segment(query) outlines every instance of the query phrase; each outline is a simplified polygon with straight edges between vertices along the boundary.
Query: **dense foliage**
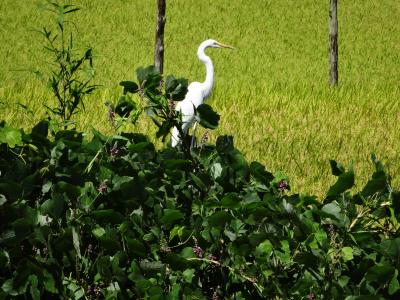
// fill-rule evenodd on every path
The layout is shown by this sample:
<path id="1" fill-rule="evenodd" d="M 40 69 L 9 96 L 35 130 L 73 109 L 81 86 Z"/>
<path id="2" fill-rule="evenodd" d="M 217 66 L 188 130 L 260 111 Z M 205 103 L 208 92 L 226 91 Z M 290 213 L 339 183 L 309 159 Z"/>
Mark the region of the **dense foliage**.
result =
<path id="1" fill-rule="evenodd" d="M 157 150 L 149 138 L 141 134 L 119 132 L 121 125 L 128 120 L 135 121 L 138 107 L 130 94 L 138 92 L 158 127 L 157 137 L 166 137 L 171 126 L 180 126 L 179 116 L 173 109 L 174 102 L 182 100 L 187 82 L 169 76 L 164 85 L 153 67 L 138 69 L 139 83 L 128 81 L 121 82 L 125 92 L 114 106 L 109 104 L 111 123 L 115 126 L 116 134 L 107 137 L 93 129 L 93 138 L 88 138 L 81 132 L 55 125 L 53 121 L 43 120 L 28 133 L 10 127 L 3 123 L 0 128 L 0 255 L 1 299 L 20 296 L 36 299 L 46 299 L 53 296 L 65 299 L 97 298 L 116 299 L 334 299 L 398 299 L 400 292 L 398 271 L 400 266 L 400 240 L 399 233 L 400 193 L 394 190 L 382 164 L 373 156 L 375 170 L 370 180 L 361 192 L 353 194 L 348 191 L 354 184 L 354 172 L 331 160 L 332 172 L 338 178 L 322 202 L 310 195 L 288 194 L 289 181 L 282 173 L 271 174 L 258 162 L 248 163 L 240 151 L 236 149 L 231 136 L 219 136 L 215 145 L 205 144 L 204 139 L 197 143 L 189 136 L 180 147 Z M 220 117 L 205 105 L 199 114 L 200 124 L 209 128 L 215 127 Z M 117 123 L 114 111 L 121 117 Z"/>
<path id="2" fill-rule="evenodd" d="M 186 77 L 192 81 L 202 81 L 204 77 L 204 66 L 196 57 L 197 46 L 203 40 L 210 37 L 235 46 L 236 51 L 226 52 L 215 50 L 207 50 L 215 65 L 215 87 L 210 102 L 223 117 L 218 132 L 234 135 L 235 145 L 249 157 L 266 165 L 272 170 L 283 170 L 290 177 L 292 188 L 321 197 L 329 187 L 330 177 L 329 159 L 333 158 L 346 163 L 353 161 L 358 181 L 366 182 L 370 171 L 368 160 L 369 152 L 375 152 L 382 160 L 390 162 L 390 169 L 393 174 L 400 174 L 400 162 L 398 155 L 400 136 L 400 87 L 400 61 L 399 56 L 400 22 L 394 22 L 399 16 L 400 0 L 342 1 L 339 5 L 341 87 L 336 90 L 328 89 L 328 55 L 328 1 L 303 0 L 259 1 L 237 0 L 187 0 L 167 6 L 167 21 L 165 31 L 165 72 Z M 118 81 L 128 78 L 133 69 L 153 60 L 156 1 L 129 1 L 57 0 L 58 3 L 74 3 L 84 9 L 67 15 L 66 27 L 74 33 L 74 49 L 82 55 L 87 45 L 92 46 L 96 70 L 94 83 L 103 85 L 85 100 L 86 112 L 74 115 L 72 119 L 86 129 L 91 125 L 101 132 L 108 130 L 108 124 L 98 115 L 104 105 L 102 100 L 116 94 L 115 87 Z M 11 124 L 31 129 L 45 113 L 42 103 L 53 104 L 55 99 L 30 73 L 14 70 L 47 69 L 44 63 L 51 60 L 42 51 L 40 36 L 32 32 L 32 28 L 47 28 L 55 32 L 57 28 L 48 22 L 53 15 L 37 9 L 38 0 L 0 0 L 0 42 L 0 104 L 1 118 Z M 34 113 L 30 116 L 24 115 L 17 101 L 29 107 Z M 393 176 L 393 183 L 400 187 L 400 176 Z"/>
<path id="3" fill-rule="evenodd" d="M 332 174 L 338 178 L 321 201 L 313 196 L 289 193 L 289 179 L 282 173 L 271 174 L 258 162 L 248 163 L 240 151 L 235 148 L 232 136 L 219 136 L 214 145 L 208 144 L 205 135 L 200 141 L 182 131 L 181 115 L 173 108 L 187 93 L 187 80 L 168 76 L 164 79 L 154 67 L 137 69 L 137 81 L 122 81 L 123 94 L 115 103 L 107 102 L 109 120 L 116 134 L 107 136 L 93 129 L 91 137 L 74 129 L 70 119 L 94 86 L 89 86 L 89 81 L 80 81 L 72 76 L 87 60 L 91 66 L 91 53 L 87 52 L 80 59 L 67 61 L 71 49 L 54 47 L 52 51 L 57 55 L 61 73 L 52 71 L 49 88 L 55 93 L 58 107 L 50 109 L 59 120 L 43 119 L 28 133 L 0 122 L 0 299 L 20 298 L 29 299 L 308 299 L 398 299 L 400 295 L 399 275 L 400 263 L 400 194 L 391 187 L 391 179 L 380 162 L 372 155 L 375 170 L 365 187 L 355 195 L 349 191 L 354 185 L 355 177 L 352 169 L 331 161 Z M 178 148 L 166 146 L 158 150 L 146 135 L 122 131 L 126 122 L 135 123 L 142 112 L 146 112 L 158 127 L 156 138 L 167 138 L 172 127 L 177 127 L 183 139 Z M 197 107 L 196 120 L 204 128 L 213 129 L 218 126 L 219 116 L 206 104 Z M 61 16 L 76 9 L 69 6 L 55 6 Z M 43 30 L 47 40 L 53 40 L 49 31 Z"/>

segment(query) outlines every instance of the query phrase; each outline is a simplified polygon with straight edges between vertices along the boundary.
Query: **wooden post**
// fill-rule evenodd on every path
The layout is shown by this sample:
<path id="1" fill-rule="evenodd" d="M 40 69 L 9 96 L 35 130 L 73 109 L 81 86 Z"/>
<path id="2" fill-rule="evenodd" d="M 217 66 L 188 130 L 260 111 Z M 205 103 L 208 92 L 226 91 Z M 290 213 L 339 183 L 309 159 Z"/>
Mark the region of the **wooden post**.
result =
<path id="1" fill-rule="evenodd" d="M 338 86 L 338 30 L 337 7 L 337 0 L 330 0 L 330 7 L 329 14 L 330 20 L 329 24 L 330 46 L 329 53 L 330 51 L 330 77 L 329 81 L 331 86 Z"/>
<path id="2" fill-rule="evenodd" d="M 166 0 L 157 0 L 157 19 L 155 39 L 155 45 L 154 64 L 161 74 L 163 73 L 164 57 L 164 30 L 166 19 L 165 13 L 166 7 Z"/>

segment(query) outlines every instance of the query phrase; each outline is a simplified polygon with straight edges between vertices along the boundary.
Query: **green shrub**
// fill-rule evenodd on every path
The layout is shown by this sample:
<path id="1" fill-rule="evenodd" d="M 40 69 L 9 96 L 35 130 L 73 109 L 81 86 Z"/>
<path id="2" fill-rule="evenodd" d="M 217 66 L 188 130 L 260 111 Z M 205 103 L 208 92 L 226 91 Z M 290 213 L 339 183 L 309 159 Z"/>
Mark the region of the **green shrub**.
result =
<path id="1" fill-rule="evenodd" d="M 272 174 L 257 162 L 248 163 L 240 151 L 234 147 L 232 137 L 220 136 L 214 145 L 203 144 L 193 148 L 190 143 L 177 149 L 166 147 L 158 151 L 145 135 L 119 132 L 112 136 L 106 136 L 94 130 L 92 139 L 85 139 L 83 133 L 72 130 L 49 130 L 50 121 L 40 121 L 29 134 L 2 124 L 0 130 L 0 257 L 1 299 L 14 297 L 40 299 L 56 298 L 71 299 L 182 299 L 397 299 L 400 295 L 398 277 L 400 250 L 399 224 L 400 194 L 391 187 L 390 180 L 381 163 L 372 157 L 376 170 L 362 191 L 352 195 L 348 190 L 354 185 L 354 173 L 332 160 L 331 165 L 337 181 L 329 190 L 323 202 L 310 195 L 288 194 L 289 181 L 282 173 Z M 160 127 L 158 136 L 163 137 L 165 128 L 179 123 L 179 116 L 169 117 L 161 111 L 169 109 L 168 94 L 157 87 L 152 95 L 146 88 L 141 90 L 143 98 L 160 100 L 152 105 Z M 125 95 L 134 84 L 124 82 Z M 132 92 L 142 89 L 140 83 Z"/>
<path id="2" fill-rule="evenodd" d="M 80 82 L 82 88 L 77 92 L 63 91 L 79 98 L 58 98 L 57 93 L 60 81 L 72 74 L 53 74 L 58 83 L 52 87 L 60 106 L 52 112 L 63 121 L 58 124 L 52 120 L 42 120 L 29 133 L 0 123 L 0 298 L 49 299 L 312 299 L 398 299 L 400 295 L 399 275 L 400 241 L 399 232 L 400 194 L 391 187 L 389 176 L 380 162 L 372 155 L 375 171 L 363 190 L 354 194 L 350 192 L 355 180 L 354 172 L 331 160 L 332 174 L 338 178 L 321 202 L 314 196 L 289 193 L 289 179 L 282 173 L 271 174 L 258 162 L 248 163 L 242 153 L 234 147 L 232 136 L 219 136 L 213 146 L 183 133 L 180 115 L 174 110 L 175 102 L 183 99 L 187 89 L 187 80 L 169 76 L 165 79 L 152 67 L 137 69 L 138 82 L 122 81 L 123 94 L 116 103 L 107 102 L 109 119 L 115 130 L 115 135 L 106 136 L 94 130 L 89 140 L 82 131 L 67 130 L 70 119 L 85 95 L 92 91 L 88 81 Z M 172 127 L 176 126 L 183 137 L 182 143 L 177 149 L 166 146 L 158 151 L 148 137 L 142 134 L 122 132 L 126 122 L 135 123 L 142 111 L 146 111 L 158 127 L 156 138 L 167 138 Z M 207 104 L 197 108 L 199 125 L 213 129 L 218 125 L 219 116 Z M 71 12 L 76 8 L 55 6 L 61 14 Z M 92 56 L 87 52 L 77 64 L 77 69 Z M 64 58 L 60 57 L 59 70 L 65 69 Z M 51 34 L 44 29 L 44 35 L 51 42 Z M 140 100 L 133 97 L 137 92 Z"/>
<path id="3" fill-rule="evenodd" d="M 62 5 L 48 0 L 45 9 L 55 15 L 55 29 L 51 30 L 45 27 L 38 31 L 45 39 L 44 49 L 51 55 L 52 59 L 51 63 L 52 69 L 47 76 L 46 83 L 58 103 L 55 107 L 44 105 L 52 114 L 59 119 L 65 130 L 70 125 L 72 116 L 78 112 L 80 108 L 85 109 L 84 102 L 85 97 L 93 92 L 97 87 L 97 85 L 90 84 L 94 76 L 92 48 L 87 48 L 82 54 L 78 54 L 74 44 L 74 40 L 72 32 L 67 30 L 67 24 L 73 25 L 66 20 L 66 15 L 81 9 L 71 4 Z M 43 71 L 34 71 L 39 78 L 44 79 L 47 73 L 44 69 Z"/>

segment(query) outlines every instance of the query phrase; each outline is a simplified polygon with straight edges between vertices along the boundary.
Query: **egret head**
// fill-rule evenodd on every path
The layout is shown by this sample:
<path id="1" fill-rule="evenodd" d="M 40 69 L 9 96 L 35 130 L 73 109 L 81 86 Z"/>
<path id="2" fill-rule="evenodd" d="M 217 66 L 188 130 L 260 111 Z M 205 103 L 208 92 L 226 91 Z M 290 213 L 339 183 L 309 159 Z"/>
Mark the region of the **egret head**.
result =
<path id="1" fill-rule="evenodd" d="M 210 47 L 213 48 L 221 48 L 234 49 L 233 47 L 229 45 L 223 44 L 217 41 L 212 39 L 208 39 L 202 43 L 205 49 L 206 48 Z"/>

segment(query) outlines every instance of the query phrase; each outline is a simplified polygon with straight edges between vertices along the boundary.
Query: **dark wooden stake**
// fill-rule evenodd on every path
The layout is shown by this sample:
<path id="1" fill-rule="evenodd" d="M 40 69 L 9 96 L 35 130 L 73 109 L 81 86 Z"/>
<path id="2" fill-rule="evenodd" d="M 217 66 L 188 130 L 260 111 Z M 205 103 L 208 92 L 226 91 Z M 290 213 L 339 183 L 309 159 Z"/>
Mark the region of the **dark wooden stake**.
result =
<path id="1" fill-rule="evenodd" d="M 337 0 L 330 0 L 330 8 L 329 12 L 330 20 L 329 24 L 330 46 L 329 50 L 330 54 L 330 77 L 329 81 L 331 86 L 338 86 L 338 30 L 337 7 Z"/>
<path id="2" fill-rule="evenodd" d="M 166 0 L 157 0 L 157 22 L 156 26 L 155 45 L 154 63 L 155 67 L 159 70 L 161 74 L 163 73 L 164 57 L 164 30 L 166 19 L 165 13 L 166 9 Z"/>

